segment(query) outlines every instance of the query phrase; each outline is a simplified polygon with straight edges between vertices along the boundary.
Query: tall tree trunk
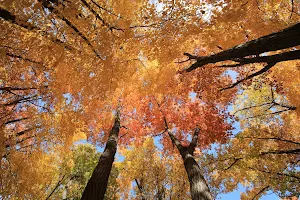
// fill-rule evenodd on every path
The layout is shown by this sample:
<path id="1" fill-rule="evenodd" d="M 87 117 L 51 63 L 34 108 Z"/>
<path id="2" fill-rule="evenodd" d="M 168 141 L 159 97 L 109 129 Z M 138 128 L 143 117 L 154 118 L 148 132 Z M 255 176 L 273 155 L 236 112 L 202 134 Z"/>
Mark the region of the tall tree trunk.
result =
<path id="1" fill-rule="evenodd" d="M 199 166 L 192 155 L 191 154 L 187 152 L 182 152 L 181 155 L 183 159 L 185 168 L 188 175 L 190 185 L 190 189 L 191 195 L 193 200 L 212 200 L 212 196 L 210 192 L 209 188 L 202 174 Z"/>
<path id="2" fill-rule="evenodd" d="M 120 120 L 119 111 L 117 111 L 117 113 L 114 124 L 111 131 L 104 151 L 101 155 L 97 165 L 93 172 L 93 173 L 86 186 L 81 199 L 84 200 L 103 200 L 106 190 L 110 173 L 112 168 L 112 166 L 114 159 L 115 154 L 117 150 L 118 136 L 120 128 Z"/>
<path id="3" fill-rule="evenodd" d="M 186 171 L 187 172 L 190 185 L 190 191 L 192 199 L 193 200 L 212 200 L 213 198 L 211 194 L 208 186 L 201 172 L 200 167 L 195 160 L 193 156 L 197 143 L 199 131 L 200 131 L 199 128 L 196 128 L 193 138 L 189 146 L 185 147 L 181 144 L 179 140 L 168 130 L 168 134 L 171 139 L 173 144 L 176 146 L 179 151 L 184 162 L 184 164 Z"/>

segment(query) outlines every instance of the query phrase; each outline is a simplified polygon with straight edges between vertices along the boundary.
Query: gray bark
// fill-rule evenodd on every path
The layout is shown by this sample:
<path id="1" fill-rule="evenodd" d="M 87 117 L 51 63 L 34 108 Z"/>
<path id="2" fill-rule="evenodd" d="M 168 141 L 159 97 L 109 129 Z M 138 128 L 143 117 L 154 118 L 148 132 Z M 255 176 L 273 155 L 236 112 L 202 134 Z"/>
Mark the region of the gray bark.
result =
<path id="1" fill-rule="evenodd" d="M 273 51 L 280 50 L 287 48 L 296 47 L 294 46 L 300 45 L 300 22 L 294 25 L 278 32 L 273 33 L 245 43 L 235 46 L 231 48 L 209 56 L 194 56 L 188 53 L 184 53 L 184 55 L 188 56 L 190 60 L 195 60 L 196 62 L 189 67 L 183 71 L 189 72 L 210 63 L 215 63 L 228 60 L 232 60 L 241 59 L 247 63 L 250 63 L 248 59 L 244 57 L 251 56 L 256 56 L 262 53 Z M 257 60 L 253 59 L 251 63 L 255 62 L 259 62 L 259 57 Z M 296 59 L 295 56 L 290 59 Z M 273 59 L 275 57 L 273 54 Z M 280 61 L 281 56 L 279 56 Z M 286 58 L 282 60 L 287 60 Z M 299 59 L 299 56 L 296 58 Z"/>
<path id="2" fill-rule="evenodd" d="M 173 143 L 177 148 L 179 151 L 184 162 L 184 164 L 188 177 L 190 185 L 190 191 L 192 199 L 193 200 L 212 200 L 213 198 L 210 191 L 208 186 L 198 164 L 195 160 L 193 156 L 198 139 L 198 136 L 200 131 L 197 127 L 191 142 L 189 146 L 185 147 L 181 144 L 179 140 L 168 130 L 168 134 Z"/>
<path id="3" fill-rule="evenodd" d="M 118 110 L 113 127 L 111 131 L 104 151 L 101 155 L 97 165 L 93 172 L 93 173 L 86 186 L 82 196 L 81 200 L 103 200 L 106 190 L 110 173 L 112 168 L 112 166 L 117 149 L 118 137 L 119 132 L 120 128 L 120 121 L 119 112 Z"/>

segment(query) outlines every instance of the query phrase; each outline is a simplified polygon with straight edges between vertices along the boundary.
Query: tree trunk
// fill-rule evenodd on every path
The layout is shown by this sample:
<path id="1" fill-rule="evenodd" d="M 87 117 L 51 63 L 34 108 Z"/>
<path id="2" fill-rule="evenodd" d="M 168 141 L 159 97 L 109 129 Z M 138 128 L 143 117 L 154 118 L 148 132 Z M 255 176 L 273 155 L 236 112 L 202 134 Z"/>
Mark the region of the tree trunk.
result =
<path id="1" fill-rule="evenodd" d="M 86 186 L 81 199 L 84 200 L 103 200 L 106 190 L 110 173 L 112 168 L 112 166 L 114 159 L 115 154 L 117 150 L 118 136 L 120 128 L 120 125 L 119 110 L 115 119 L 115 121 L 111 131 L 104 151 L 101 155 L 97 165 L 93 172 L 93 173 Z"/>
<path id="2" fill-rule="evenodd" d="M 190 154 L 186 149 L 185 152 L 180 152 L 181 155 L 183 159 L 185 168 L 188 175 L 190 186 L 190 191 L 192 198 L 192 200 L 211 200 L 213 199 L 208 186 L 202 174 L 199 166 L 195 160 L 192 154 Z"/>
<path id="3" fill-rule="evenodd" d="M 179 140 L 168 130 L 168 134 L 173 143 L 177 148 L 179 151 L 184 162 L 184 164 L 186 171 L 187 172 L 190 185 L 190 191 L 192 199 L 193 200 L 212 200 L 213 198 L 211 194 L 208 186 L 202 174 L 199 166 L 195 160 L 193 156 L 194 151 L 197 143 L 199 131 L 200 131 L 197 127 L 196 129 L 193 138 L 189 146 L 185 147 L 181 144 Z"/>

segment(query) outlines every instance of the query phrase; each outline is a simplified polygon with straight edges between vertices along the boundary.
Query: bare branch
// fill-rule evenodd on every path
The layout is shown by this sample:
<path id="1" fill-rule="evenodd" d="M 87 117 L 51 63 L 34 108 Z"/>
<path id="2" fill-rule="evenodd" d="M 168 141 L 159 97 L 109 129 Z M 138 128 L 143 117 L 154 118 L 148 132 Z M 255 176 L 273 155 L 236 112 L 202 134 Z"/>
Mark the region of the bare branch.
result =
<path id="1" fill-rule="evenodd" d="M 10 57 L 15 58 L 21 59 L 25 61 L 31 62 L 31 63 L 43 65 L 41 62 L 39 62 L 32 60 L 28 58 L 22 57 L 24 56 L 14 54 L 7 52 L 6 51 L 6 55 Z"/>
<path id="2" fill-rule="evenodd" d="M 246 110 L 259 107 L 272 104 L 273 103 L 268 102 L 267 103 L 263 103 L 259 105 L 255 105 L 243 108 L 234 112 L 233 114 L 235 115 L 236 113 Z"/>
<path id="3" fill-rule="evenodd" d="M 35 90 L 39 88 L 31 87 L 25 87 L 27 88 L 23 87 L 25 88 L 19 87 L 0 87 L 0 90 L 8 91 L 15 90 L 22 90 L 20 91 L 27 90 Z"/>
<path id="4" fill-rule="evenodd" d="M 119 17 L 119 16 L 106 8 L 105 8 L 102 6 L 101 6 L 93 0 L 90 1 L 93 2 L 98 8 L 107 12 L 112 15 L 117 16 L 115 17 Z"/>
<path id="5" fill-rule="evenodd" d="M 260 155 L 276 154 L 300 154 L 300 149 L 290 149 L 286 150 L 277 150 L 271 151 L 261 152 Z"/>
<path id="6" fill-rule="evenodd" d="M 294 12 L 294 2 L 295 1 L 291 0 L 291 11 L 289 19 L 290 21 Z"/>
<path id="7" fill-rule="evenodd" d="M 300 145 L 300 144 L 299 142 L 291 141 L 293 140 L 282 139 L 278 137 L 238 137 L 244 139 L 244 138 L 246 139 L 250 139 L 265 140 L 277 140 L 279 141 L 291 143 L 295 144 Z"/>
<path id="8" fill-rule="evenodd" d="M 10 120 L 4 123 L 5 125 L 18 122 L 29 119 L 28 117 L 23 117 L 25 118 L 21 118 Z"/>
<path id="9" fill-rule="evenodd" d="M 155 135 L 152 136 L 156 137 L 162 135 L 166 132 L 167 132 L 168 129 L 166 129 L 161 132 Z"/>
<path id="10" fill-rule="evenodd" d="M 274 172 L 262 169 L 252 168 L 254 167 L 248 167 L 249 169 L 265 173 L 271 174 L 275 174 L 280 176 L 284 176 L 294 178 L 300 180 L 300 177 L 290 174 L 278 172 Z"/>
<path id="11" fill-rule="evenodd" d="M 60 186 L 64 179 L 66 175 L 65 173 L 59 181 L 58 181 L 56 185 L 47 197 L 46 200 L 48 200 L 53 194 L 59 186 Z"/>
<path id="12" fill-rule="evenodd" d="M 252 79 L 252 78 L 262 74 L 264 73 L 273 67 L 276 63 L 268 63 L 267 66 L 264 67 L 260 70 L 242 79 L 237 81 L 231 85 L 227 87 L 221 89 L 220 91 L 221 91 L 233 88 L 239 84 L 247 80 Z"/>
<path id="13" fill-rule="evenodd" d="M 280 31 L 270 34 L 233 47 L 229 49 L 210 56 L 199 57 L 197 56 L 193 56 L 187 53 L 183 53 L 190 58 L 196 60 L 196 62 L 186 69 L 183 70 L 183 72 L 190 72 L 197 68 L 198 68 L 210 63 L 215 63 L 228 60 L 233 60 L 237 59 L 241 60 L 241 64 L 244 61 L 250 61 L 249 59 L 244 57 L 255 55 L 258 55 L 262 53 L 284 49 L 296 46 L 300 44 L 300 23 L 299 23 Z M 271 60 L 265 61 L 260 60 L 255 62 L 266 62 L 271 63 L 276 62 Z M 252 58 L 252 64 L 255 59 L 267 59 L 263 57 L 258 57 L 256 58 Z M 297 54 L 299 58 L 299 53 L 297 53 Z M 292 53 L 291 51 L 287 53 Z"/>
<path id="14" fill-rule="evenodd" d="M 262 193 L 270 187 L 271 186 L 266 186 L 264 187 L 251 199 L 254 200 L 259 197 Z"/>
<path id="15" fill-rule="evenodd" d="M 292 109 L 284 109 L 282 110 L 281 110 L 269 113 L 262 114 L 253 116 L 247 118 L 245 119 L 249 119 L 259 117 L 271 115 L 276 115 L 282 113 L 286 111 L 290 111 Z"/>
<path id="16" fill-rule="evenodd" d="M 100 20 L 104 26 L 107 26 L 109 30 L 120 30 L 124 32 L 124 30 L 120 28 L 118 28 L 114 26 L 112 26 L 105 21 L 91 6 L 91 5 L 86 2 L 86 0 L 81 0 L 82 3 L 95 15 L 96 19 Z M 91 1 L 95 4 L 99 7 L 101 7 L 96 3 L 97 2 Z"/>
<path id="17" fill-rule="evenodd" d="M 192 140 L 188 147 L 189 154 L 190 152 L 193 156 L 194 150 L 195 152 L 195 148 L 197 145 L 198 139 L 200 130 L 199 127 L 196 127 L 195 130 Z"/>
<path id="18" fill-rule="evenodd" d="M 224 169 L 225 171 L 228 170 L 240 160 L 243 158 L 234 158 L 234 162 L 229 166 Z"/>

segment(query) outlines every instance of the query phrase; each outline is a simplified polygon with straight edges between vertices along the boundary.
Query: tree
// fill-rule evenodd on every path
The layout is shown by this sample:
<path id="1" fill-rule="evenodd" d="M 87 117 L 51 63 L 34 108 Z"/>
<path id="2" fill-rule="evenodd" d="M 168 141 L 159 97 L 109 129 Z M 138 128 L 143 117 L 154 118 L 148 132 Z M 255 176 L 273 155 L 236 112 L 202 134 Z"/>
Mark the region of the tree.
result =
<path id="1" fill-rule="evenodd" d="M 112 167 L 112 166 L 117 149 L 117 145 L 119 136 L 118 136 L 120 128 L 120 117 L 119 110 L 117 110 L 117 112 L 114 124 L 111 131 L 103 153 L 101 155 L 97 165 L 94 170 L 93 173 L 86 186 L 81 199 L 104 199 L 105 194 L 108 182 L 108 180 Z"/>
<path id="2" fill-rule="evenodd" d="M 188 95 L 177 96 L 173 93 L 183 94 L 186 86 L 182 88 L 177 87 L 177 91 L 172 90 L 173 96 L 169 95 L 161 98 L 159 103 L 157 98 L 153 97 L 149 97 L 142 100 L 148 102 L 141 108 L 136 108 L 136 113 L 141 113 L 140 119 L 142 124 L 138 126 L 136 121 L 133 125 L 135 127 L 127 126 L 131 129 L 135 130 L 136 127 L 145 127 L 142 129 L 149 129 L 149 132 L 154 136 L 161 135 L 164 148 L 167 155 L 174 153 L 174 145 L 182 157 L 185 168 L 189 178 L 190 188 L 192 199 L 211 199 L 212 197 L 202 173 L 201 167 L 198 165 L 193 156 L 195 150 L 198 145 L 204 149 L 212 142 L 219 140 L 221 142 L 227 135 L 226 130 L 230 129 L 230 125 L 225 122 L 223 118 L 226 118 L 226 113 L 222 114 L 218 114 L 222 111 L 221 103 L 218 111 L 211 101 L 210 104 L 206 104 L 201 100 L 197 98 L 192 101 Z M 193 135 L 191 132 L 191 127 L 198 127 Z M 193 138 L 190 145 L 186 145 L 188 142 L 188 136 Z M 202 133 L 199 138 L 199 128 L 202 129 Z M 213 122 L 214 127 L 210 126 Z"/>
<path id="3" fill-rule="evenodd" d="M 220 192 L 220 188 L 224 188 L 223 192 L 227 192 L 231 191 L 238 186 L 238 183 L 245 185 L 247 189 L 246 193 L 241 197 L 244 199 L 258 199 L 261 195 L 270 190 L 275 192 L 282 197 L 299 195 L 298 191 L 299 171 L 296 167 L 300 164 L 298 159 L 299 151 L 299 139 L 297 135 L 298 126 L 296 122 L 299 117 L 295 112 L 289 113 L 289 105 L 284 104 L 285 99 L 274 91 L 268 85 L 264 84 L 259 90 L 255 89 L 259 83 L 253 83 L 250 88 L 244 91 L 237 100 L 236 104 L 235 112 L 241 119 L 241 131 L 234 137 L 229 140 L 227 144 L 219 147 L 217 155 L 208 155 L 204 166 L 208 166 L 210 171 L 214 174 L 211 184 L 216 186 Z M 270 111 L 265 110 L 271 107 Z"/>
<path id="4" fill-rule="evenodd" d="M 299 117 L 294 114 L 287 115 L 286 112 L 290 111 L 297 110 L 296 106 L 290 105 L 286 99 L 293 99 L 293 93 L 298 93 L 292 87 L 284 88 L 276 82 L 271 82 L 278 76 L 282 79 L 286 74 L 280 74 L 272 73 L 273 77 L 265 74 L 276 64 L 283 61 L 290 61 L 280 65 L 286 67 L 290 64 L 297 65 L 297 61 L 293 62 L 293 60 L 299 60 L 299 51 L 297 47 L 299 39 L 299 24 L 295 24 L 287 29 L 259 38 L 212 55 L 203 57 L 199 56 L 195 56 L 185 53 L 189 60 L 197 61 L 184 71 L 189 72 L 210 63 L 216 63 L 228 60 L 236 62 L 232 64 L 222 63 L 220 67 L 228 67 L 235 68 L 253 63 L 255 64 L 263 62 L 268 64 L 257 71 L 246 70 L 247 74 L 241 70 L 237 70 L 241 74 L 242 78 L 234 83 L 221 89 L 222 90 L 230 89 L 248 80 L 252 80 L 252 89 L 238 95 L 245 100 L 234 104 L 242 107 L 234 112 L 242 119 L 246 116 L 241 122 L 243 131 L 225 145 L 219 149 L 218 158 L 213 158 L 212 154 L 208 156 L 209 164 L 204 163 L 203 166 L 210 166 L 211 162 L 217 162 L 209 169 L 215 173 L 217 188 L 222 188 L 221 185 L 225 185 L 225 191 L 232 191 L 241 182 L 247 185 L 252 184 L 247 193 L 243 198 L 248 199 L 255 199 L 262 195 L 265 191 L 272 190 L 276 192 L 279 196 L 294 195 L 298 195 L 295 183 L 299 180 L 297 166 L 298 166 L 297 155 L 300 153 L 298 147 L 299 143 L 298 139 L 293 136 L 295 124 L 290 123 Z M 294 47 L 288 51 L 280 51 L 278 50 Z M 259 75 L 266 75 L 259 79 L 256 77 Z M 266 87 L 268 92 L 271 95 L 266 95 Z M 274 88 L 279 94 L 275 95 Z M 278 51 L 275 53 L 270 53 L 270 51 Z M 240 88 L 245 91 L 245 86 Z M 292 129 L 286 130 L 291 125 Z M 271 85 L 267 88 L 266 83 Z M 273 163 L 280 160 L 278 164 Z M 260 53 L 267 54 L 261 56 Z M 276 119 L 278 114 L 282 114 Z"/>

